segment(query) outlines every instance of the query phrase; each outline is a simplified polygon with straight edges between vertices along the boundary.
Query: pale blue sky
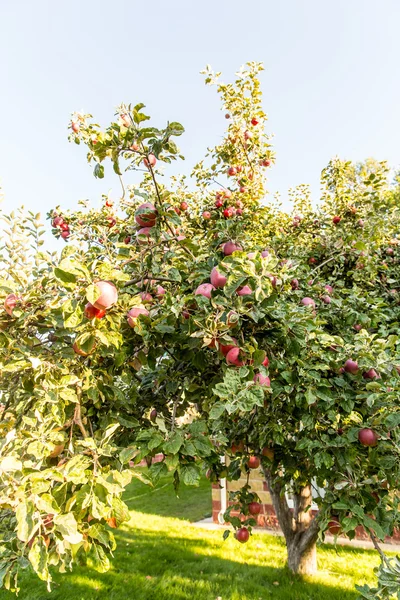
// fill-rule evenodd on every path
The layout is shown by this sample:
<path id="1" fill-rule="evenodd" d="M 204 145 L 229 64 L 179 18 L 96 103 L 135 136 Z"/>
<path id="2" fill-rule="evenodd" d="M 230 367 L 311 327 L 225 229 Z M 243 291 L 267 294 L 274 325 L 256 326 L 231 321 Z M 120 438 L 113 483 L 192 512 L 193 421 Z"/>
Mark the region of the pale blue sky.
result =
<path id="1" fill-rule="evenodd" d="M 66 128 L 71 111 L 83 109 L 95 115 L 98 122 L 105 126 L 114 113 L 114 107 L 121 102 L 145 102 L 156 126 L 162 126 L 167 119 L 180 121 L 187 129 L 179 145 L 187 160 L 181 167 L 186 172 L 204 154 L 206 146 L 217 143 L 225 125 L 215 90 L 205 86 L 199 71 L 208 63 L 230 80 L 239 66 L 249 60 L 264 61 L 266 69 L 262 77 L 265 109 L 270 118 L 269 129 L 275 136 L 277 163 L 270 173 L 270 191 L 280 190 L 284 199 L 289 187 L 302 183 L 311 183 L 314 196 L 318 195 L 320 171 L 334 154 L 355 161 L 370 156 L 388 160 L 394 168 L 400 166 L 400 85 L 399 80 L 400 46 L 400 0 L 255 0 L 251 3 L 237 0 L 168 0 L 136 1 L 108 0 L 0 0 L 0 178 L 6 195 L 5 208 L 24 203 L 33 210 L 46 211 L 57 204 L 73 207 L 80 198 L 98 199 L 110 186 L 119 194 L 117 179 L 95 180 L 86 162 L 84 149 L 68 143 Z"/>

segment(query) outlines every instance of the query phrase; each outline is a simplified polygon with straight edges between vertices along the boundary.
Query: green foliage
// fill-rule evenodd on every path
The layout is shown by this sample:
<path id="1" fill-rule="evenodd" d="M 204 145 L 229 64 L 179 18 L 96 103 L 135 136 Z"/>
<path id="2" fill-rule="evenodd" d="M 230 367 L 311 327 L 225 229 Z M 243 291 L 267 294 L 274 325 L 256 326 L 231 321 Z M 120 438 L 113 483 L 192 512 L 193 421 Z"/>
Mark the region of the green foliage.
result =
<path id="1" fill-rule="evenodd" d="M 129 517 L 121 495 L 134 476 L 153 486 L 169 473 L 177 490 L 181 484 L 198 486 L 203 468 L 213 482 L 222 477 L 238 480 L 251 455 L 258 456 L 272 483 L 297 495 L 313 480 L 327 492 L 319 501 L 319 526 L 323 534 L 333 515 L 350 538 L 360 524 L 381 540 L 398 525 L 400 387 L 399 292 L 399 183 L 389 184 L 387 165 L 370 160 L 358 165 L 334 159 L 323 172 L 323 200 L 314 209 L 305 185 L 292 192 L 293 213 L 284 212 L 276 203 L 263 204 L 265 171 L 275 158 L 266 133 L 258 77 L 261 66 L 253 62 L 238 74 L 235 85 L 217 84 L 230 120 L 225 138 L 194 171 L 194 191 L 182 177 L 161 184 L 159 161 L 168 163 L 180 156 L 173 138 L 184 133 L 181 124 L 171 122 L 163 129 L 150 127 L 142 105 L 120 105 L 116 119 L 104 131 L 87 115 L 73 114 L 70 140 L 86 144 L 95 175 L 101 178 L 110 158 L 115 174 L 128 173 L 140 181 L 126 187 L 118 204 L 106 196 L 99 211 L 85 205 L 74 213 L 57 208 L 49 214 L 57 238 L 67 232 L 67 243 L 59 257 L 43 250 L 39 215 L 19 213 L 3 217 L 6 231 L 0 257 L 2 263 L 0 329 L 0 392 L 1 396 L 0 493 L 3 586 L 18 589 L 18 572 L 29 564 L 50 585 L 54 567 L 63 572 L 75 563 L 106 571 L 115 544 L 108 527 L 116 528 Z M 196 292 L 199 285 L 208 283 L 214 266 L 227 282 L 206 297 Z M 244 487 L 234 500 L 244 516 L 254 496 Z M 362 428 L 371 428 L 379 440 L 367 448 L 357 438 Z M 103 301 L 97 282 L 112 282 L 110 301 Z M 222 351 L 227 344 L 239 347 L 238 357 L 227 361 Z M 357 360 L 359 369 L 353 375 L 342 370 L 347 359 Z M 223 246 L 235 241 L 237 251 L 225 257 Z M 145 458 L 150 468 L 143 474 L 136 466 Z M 316 306 L 303 306 L 302 298 L 311 296 Z M 241 521 L 229 511 L 227 516 L 237 528 Z M 207 82 L 216 84 L 217 78 L 207 69 Z M 227 467 L 220 462 L 226 453 L 231 458 Z M 152 463 L 153 456 L 162 454 L 162 461 Z"/>

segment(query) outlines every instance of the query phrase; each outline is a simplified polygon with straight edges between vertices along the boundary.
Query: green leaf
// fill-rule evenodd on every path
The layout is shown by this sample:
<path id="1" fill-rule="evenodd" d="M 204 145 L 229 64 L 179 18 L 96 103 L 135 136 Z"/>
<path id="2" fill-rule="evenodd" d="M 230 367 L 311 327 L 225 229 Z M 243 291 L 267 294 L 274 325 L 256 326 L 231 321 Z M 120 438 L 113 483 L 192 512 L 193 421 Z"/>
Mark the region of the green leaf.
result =
<path id="1" fill-rule="evenodd" d="M 28 555 L 28 558 L 34 570 L 38 576 L 41 580 L 51 582 L 51 577 L 48 570 L 48 555 L 46 546 L 44 540 L 42 536 L 37 536 L 34 541 Z"/>
<path id="2" fill-rule="evenodd" d="M 164 444 L 163 448 L 165 453 L 170 454 L 176 454 L 180 449 L 184 441 L 183 434 L 177 431 L 171 435 L 170 439 L 166 442 Z"/>
<path id="3" fill-rule="evenodd" d="M 104 166 L 98 163 L 97 163 L 94 169 L 94 175 L 95 177 L 100 179 L 104 178 Z"/>
<path id="4" fill-rule="evenodd" d="M 63 536 L 65 540 L 72 544 L 77 544 L 83 541 L 82 533 L 78 532 L 76 519 L 72 513 L 66 513 L 68 514 L 58 515 L 54 517 L 54 523 L 56 528 L 59 532 Z"/>
<path id="5" fill-rule="evenodd" d="M 181 479 L 185 485 L 199 486 L 200 477 L 200 471 L 197 465 L 181 465 L 180 469 L 180 473 Z"/>
<path id="6" fill-rule="evenodd" d="M 31 501 L 27 500 L 22 502 L 18 505 L 16 510 L 17 528 L 17 535 L 20 540 L 24 542 L 28 542 L 31 538 L 36 528 L 33 519 L 35 508 Z"/>
<path id="7" fill-rule="evenodd" d="M 108 571 L 110 567 L 109 559 L 106 555 L 104 550 L 100 544 L 93 543 L 90 548 L 88 555 L 87 554 L 88 565 L 95 569 L 97 572 L 104 573 Z"/>

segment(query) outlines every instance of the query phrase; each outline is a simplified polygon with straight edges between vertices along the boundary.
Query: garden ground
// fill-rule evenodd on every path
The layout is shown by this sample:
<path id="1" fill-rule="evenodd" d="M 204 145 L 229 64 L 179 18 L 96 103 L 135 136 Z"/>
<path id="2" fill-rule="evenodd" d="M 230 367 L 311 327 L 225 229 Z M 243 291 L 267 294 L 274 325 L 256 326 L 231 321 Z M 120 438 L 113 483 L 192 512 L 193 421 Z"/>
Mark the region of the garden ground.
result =
<path id="1" fill-rule="evenodd" d="M 319 575 L 311 580 L 301 580 L 284 569 L 285 549 L 283 539 L 258 531 L 246 545 L 241 545 L 231 538 L 224 542 L 221 531 L 206 531 L 190 524 L 209 515 L 211 511 L 210 483 L 204 479 L 199 488 L 181 488 L 179 498 L 175 497 L 169 478 L 163 478 L 153 490 L 135 480 L 128 489 L 125 498 L 131 511 L 131 520 L 115 533 L 118 545 L 110 572 L 101 574 L 89 569 L 75 568 L 72 573 L 62 576 L 56 575 L 52 593 L 46 593 L 45 584 L 32 575 L 22 577 L 19 599 L 25 600 L 167 600 L 356 600 L 358 595 L 354 588 L 355 583 L 373 582 L 373 568 L 379 563 L 375 552 L 353 548 L 324 545 L 319 548 Z M 0 594 L 0 600 L 9 600 L 15 596 L 3 590 Z"/>

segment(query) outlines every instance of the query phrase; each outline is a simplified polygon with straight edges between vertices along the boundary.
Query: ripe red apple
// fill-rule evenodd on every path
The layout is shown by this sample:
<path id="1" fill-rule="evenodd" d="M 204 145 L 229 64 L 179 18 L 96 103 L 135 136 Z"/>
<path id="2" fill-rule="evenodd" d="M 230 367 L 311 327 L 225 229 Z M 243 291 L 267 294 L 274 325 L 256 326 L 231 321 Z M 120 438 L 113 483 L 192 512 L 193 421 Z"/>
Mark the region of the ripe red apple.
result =
<path id="1" fill-rule="evenodd" d="M 333 287 L 330 285 L 328 284 L 324 286 L 324 288 L 328 293 L 332 295 L 333 293 Z"/>
<path id="2" fill-rule="evenodd" d="M 206 283 L 199 285 L 195 292 L 195 295 L 200 295 L 205 297 L 209 299 L 211 298 L 211 292 L 216 289 L 215 288 L 212 284 Z"/>
<path id="3" fill-rule="evenodd" d="M 315 257 L 310 257 L 308 262 L 310 263 L 308 264 L 316 264 L 317 260 Z"/>
<path id="4" fill-rule="evenodd" d="M 150 419 L 153 423 L 155 422 L 158 415 L 158 413 L 156 409 L 152 409 L 150 413 Z"/>
<path id="5" fill-rule="evenodd" d="M 223 206 L 224 202 L 221 198 L 217 198 L 217 200 L 215 202 L 215 207 L 217 208 L 221 208 Z"/>
<path id="6" fill-rule="evenodd" d="M 312 306 L 314 309 L 315 307 L 315 302 L 312 298 L 308 297 L 306 297 L 301 300 L 301 304 L 305 306 Z"/>
<path id="7" fill-rule="evenodd" d="M 262 363 L 263 366 L 268 367 L 269 365 L 269 358 L 266 356 Z"/>
<path id="8" fill-rule="evenodd" d="M 234 215 L 236 211 L 235 210 L 233 207 L 226 207 L 223 212 L 223 216 L 226 218 L 232 218 Z"/>
<path id="9" fill-rule="evenodd" d="M 259 468 L 260 464 L 260 459 L 256 456 L 250 456 L 247 462 L 247 465 L 249 469 L 255 469 Z"/>
<path id="10" fill-rule="evenodd" d="M 372 447 L 377 445 L 378 439 L 376 432 L 369 428 L 364 428 L 359 430 L 358 435 L 358 439 L 360 443 L 364 446 Z"/>
<path id="11" fill-rule="evenodd" d="M 102 309 L 97 308 L 89 302 L 88 302 L 85 307 L 84 312 L 86 318 L 91 319 L 95 318 L 99 319 L 103 318 L 106 314 L 106 311 Z"/>
<path id="12" fill-rule="evenodd" d="M 359 369 L 358 364 L 357 362 L 350 359 L 348 359 L 345 363 L 343 369 L 344 367 L 345 372 L 353 374 L 355 374 L 357 373 Z"/>
<path id="13" fill-rule="evenodd" d="M 326 304 L 330 304 L 331 303 L 331 299 L 330 296 L 326 295 L 325 295 L 321 297 L 322 302 Z"/>
<path id="14" fill-rule="evenodd" d="M 99 297 L 97 299 L 93 304 L 96 308 L 101 309 L 107 309 L 117 302 L 118 298 L 118 293 L 117 289 L 114 284 L 107 281 L 99 281 L 94 284 L 100 293 Z"/>
<path id="15" fill-rule="evenodd" d="M 240 527 L 242 528 L 238 529 L 235 535 L 237 540 L 241 543 L 246 543 L 249 539 L 250 535 L 249 530 L 245 527 Z"/>
<path id="16" fill-rule="evenodd" d="M 149 312 L 146 308 L 142 307 L 133 307 L 128 313 L 127 318 L 129 326 L 133 328 L 134 327 L 136 326 L 138 319 L 140 315 L 148 316 Z"/>
<path id="17" fill-rule="evenodd" d="M 116 219 L 113 217 L 109 216 L 110 217 L 107 217 L 108 225 L 111 229 L 116 223 Z"/>
<path id="18" fill-rule="evenodd" d="M 362 325 L 360 324 L 356 324 L 352 327 L 358 332 L 362 329 Z"/>
<path id="19" fill-rule="evenodd" d="M 242 216 L 243 214 L 243 210 L 239 208 L 240 209 L 236 209 L 236 216 Z"/>
<path id="20" fill-rule="evenodd" d="M 150 238 L 152 234 L 152 227 L 143 227 L 138 230 L 136 234 L 137 240 L 140 244 L 147 244 L 151 242 Z"/>
<path id="21" fill-rule="evenodd" d="M 203 219 L 208 220 L 211 218 L 211 213 L 208 211 L 204 211 L 202 214 Z"/>
<path id="22" fill-rule="evenodd" d="M 251 124 L 254 126 L 258 125 L 259 122 L 257 118 L 253 117 L 251 120 Z"/>
<path id="23" fill-rule="evenodd" d="M 154 154 L 150 153 L 146 159 L 146 156 L 143 160 L 144 165 L 148 168 L 150 167 L 154 167 L 156 164 L 157 160 Z"/>
<path id="24" fill-rule="evenodd" d="M 227 175 L 229 176 L 233 176 L 237 174 L 237 169 L 233 166 L 232 166 L 228 168 Z"/>
<path id="25" fill-rule="evenodd" d="M 143 203 L 136 209 L 135 214 L 135 219 L 136 223 L 142 227 L 154 227 L 157 217 L 157 210 L 152 203 Z"/>
<path id="26" fill-rule="evenodd" d="M 212 285 L 216 288 L 223 288 L 225 285 L 227 281 L 227 277 L 224 276 L 220 274 L 216 267 L 214 267 L 211 272 L 210 279 Z"/>
<path id="27" fill-rule="evenodd" d="M 160 298 L 164 295 L 165 295 L 166 291 L 161 285 L 157 285 L 156 290 L 156 295 L 159 299 Z"/>
<path id="28" fill-rule="evenodd" d="M 226 257 L 227 256 L 231 255 L 236 251 L 240 251 L 243 249 L 238 245 L 236 244 L 232 241 L 228 241 L 230 242 L 226 242 L 223 247 L 223 251 Z"/>
<path id="29" fill-rule="evenodd" d="M 260 373 L 254 375 L 253 381 L 261 385 L 262 386 L 270 387 L 270 378 L 267 376 L 265 376 Z"/>
<path id="30" fill-rule="evenodd" d="M 251 295 L 253 292 L 249 286 L 247 285 L 241 287 L 236 290 L 236 294 L 239 296 L 244 296 Z"/>
<path id="31" fill-rule="evenodd" d="M 129 244 L 131 242 L 131 238 L 132 237 L 128 236 L 124 238 L 124 242 L 125 244 Z"/>
<path id="32" fill-rule="evenodd" d="M 56 216 L 52 221 L 52 226 L 55 228 L 59 227 L 64 223 L 64 219 L 60 216 Z"/>
<path id="33" fill-rule="evenodd" d="M 394 251 L 393 248 L 389 247 L 386 250 L 386 254 L 391 255 L 395 252 Z"/>
<path id="34" fill-rule="evenodd" d="M 186 202 L 181 202 L 180 207 L 180 208 L 182 211 L 186 211 L 188 208 L 188 203 Z"/>
<path id="35" fill-rule="evenodd" d="M 235 339 L 237 338 L 232 338 L 233 342 L 234 343 L 226 344 L 219 344 L 219 348 L 223 355 L 226 356 L 230 350 L 237 347 L 238 341 Z"/>
<path id="36" fill-rule="evenodd" d="M 297 280 L 296 278 L 291 281 L 291 287 L 294 291 L 295 290 L 299 289 L 299 283 L 298 278 Z"/>
<path id="37" fill-rule="evenodd" d="M 255 502 L 251 502 L 248 506 L 249 513 L 254 516 L 256 516 L 260 514 L 262 507 L 261 503 L 254 501 Z"/>
<path id="38" fill-rule="evenodd" d="M 141 294 L 140 292 L 140 297 L 143 303 L 149 303 L 149 304 L 153 303 L 153 298 L 151 294 L 147 292 L 142 292 Z"/>
<path id="39" fill-rule="evenodd" d="M 239 192 L 242 193 L 246 193 L 247 190 L 244 186 L 240 186 L 239 188 Z"/>
<path id="40" fill-rule="evenodd" d="M 261 252 L 261 257 L 264 258 L 268 257 L 269 255 L 269 250 L 266 249 Z"/>
<path id="41" fill-rule="evenodd" d="M 261 166 L 265 167 L 269 167 L 271 165 L 271 161 L 269 159 L 265 159 L 261 161 Z"/>
<path id="42" fill-rule="evenodd" d="M 74 133 L 78 133 L 80 129 L 80 126 L 78 122 L 73 121 L 71 125 L 71 128 Z"/>
<path id="43" fill-rule="evenodd" d="M 234 347 L 227 352 L 226 357 L 226 361 L 228 365 L 232 365 L 240 367 L 244 365 L 245 363 L 244 361 L 240 359 L 240 348 L 236 347 Z"/>
<path id="44" fill-rule="evenodd" d="M 190 318 L 190 314 L 188 310 L 186 309 L 185 308 L 182 312 L 182 315 L 185 320 L 189 319 Z"/>
<path id="45" fill-rule="evenodd" d="M 5 310 L 9 316 L 12 316 L 13 311 L 18 301 L 18 297 L 16 294 L 12 293 L 5 298 L 4 305 Z"/>
<path id="46" fill-rule="evenodd" d="M 226 119 L 230 119 L 230 114 L 228 113 L 226 113 L 225 116 Z"/>
<path id="47" fill-rule="evenodd" d="M 341 220 L 341 217 L 339 216 L 334 216 L 332 220 L 334 224 L 339 224 Z"/>
<path id="48" fill-rule="evenodd" d="M 245 449 L 245 446 L 243 441 L 238 441 L 240 442 L 235 442 L 232 444 L 231 449 L 230 448 L 232 454 L 243 453 Z"/>
<path id="49" fill-rule="evenodd" d="M 273 448 L 265 447 L 262 450 L 262 456 L 266 457 L 270 460 L 272 461 L 274 458 L 274 450 Z"/>
<path id="50" fill-rule="evenodd" d="M 329 532 L 333 535 L 338 535 L 341 533 L 342 529 L 339 521 L 335 519 L 329 522 L 328 527 Z"/>
<path id="51" fill-rule="evenodd" d="M 61 237 L 65 240 L 69 238 L 70 236 L 70 232 L 69 230 L 65 230 L 61 232 Z"/>
<path id="52" fill-rule="evenodd" d="M 138 143 L 136 142 L 135 142 L 130 146 L 130 150 L 135 151 L 133 152 L 138 152 L 140 151 L 140 147 Z"/>
<path id="53" fill-rule="evenodd" d="M 375 369 L 371 368 L 363 373 L 363 378 L 366 379 L 375 379 L 379 378 L 379 376 Z"/>

